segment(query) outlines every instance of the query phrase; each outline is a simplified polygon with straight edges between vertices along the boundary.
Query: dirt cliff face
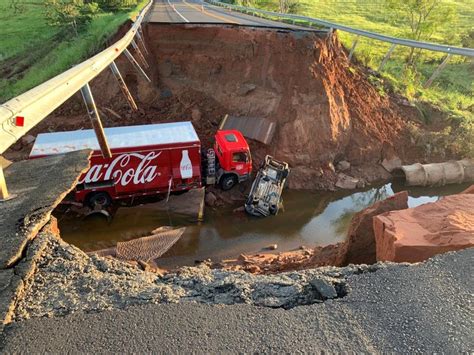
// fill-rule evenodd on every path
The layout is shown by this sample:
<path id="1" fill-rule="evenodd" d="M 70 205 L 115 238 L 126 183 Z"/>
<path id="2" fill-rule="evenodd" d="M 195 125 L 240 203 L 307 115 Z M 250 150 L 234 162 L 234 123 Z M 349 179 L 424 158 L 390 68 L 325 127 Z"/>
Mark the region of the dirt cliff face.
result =
<path id="1" fill-rule="evenodd" d="M 192 91 L 197 92 L 194 110 L 205 111 L 216 104 L 228 114 L 264 118 L 277 122 L 277 132 L 270 147 L 252 147 L 255 155 L 260 159 L 265 154 L 271 154 L 290 163 L 293 169 L 290 180 L 290 186 L 304 188 L 318 187 L 318 181 L 332 173 L 327 167 L 329 162 L 343 158 L 356 165 L 364 163 L 375 163 L 380 159 L 383 142 L 394 143 L 404 126 L 403 121 L 395 112 L 389 100 L 380 96 L 363 75 L 351 68 L 337 37 L 320 32 L 290 31 L 223 26 L 173 26 L 147 25 L 147 36 L 157 71 L 155 79 L 162 91 L 167 89 L 174 95 Z M 200 106 L 198 99 L 211 100 L 211 107 Z"/>
<path id="2" fill-rule="evenodd" d="M 404 131 L 406 125 L 398 107 L 389 96 L 382 97 L 367 79 L 362 69 L 350 64 L 336 34 L 331 36 L 324 32 L 295 31 L 222 25 L 171 25 L 147 24 L 145 31 L 146 42 L 150 53 L 147 59 L 151 67 L 146 70 L 153 80 L 151 84 L 147 83 L 122 55 L 116 61 L 129 88 L 139 107 L 138 113 L 131 111 L 110 71 L 104 71 L 90 84 L 105 127 L 187 120 L 191 120 L 205 146 L 210 143 L 224 114 L 268 119 L 277 123 L 273 142 L 268 146 L 250 141 L 254 162 L 257 167 L 267 153 L 290 163 L 292 170 L 288 182 L 290 188 L 333 188 L 337 178 L 334 166 L 340 159 L 351 162 L 350 175 L 365 178 L 368 182 L 388 175 L 378 164 L 384 156 L 396 154 L 406 161 L 405 148 L 414 158 L 413 147 Z M 39 132 L 91 128 L 79 95 L 75 96 L 32 131 L 33 136 Z M 12 159 L 25 158 L 32 146 L 20 142 L 6 155 Z"/>

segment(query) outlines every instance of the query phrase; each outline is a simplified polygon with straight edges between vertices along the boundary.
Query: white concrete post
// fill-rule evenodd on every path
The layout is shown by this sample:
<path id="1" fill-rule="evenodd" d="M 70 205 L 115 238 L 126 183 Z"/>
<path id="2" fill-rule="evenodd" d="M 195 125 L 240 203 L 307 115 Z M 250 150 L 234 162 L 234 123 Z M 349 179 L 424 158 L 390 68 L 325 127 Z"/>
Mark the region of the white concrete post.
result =
<path id="1" fill-rule="evenodd" d="M 7 187 L 6 182 L 4 175 L 2 166 L 0 166 L 0 201 L 5 201 L 9 199 L 10 195 L 9 195 Z"/>

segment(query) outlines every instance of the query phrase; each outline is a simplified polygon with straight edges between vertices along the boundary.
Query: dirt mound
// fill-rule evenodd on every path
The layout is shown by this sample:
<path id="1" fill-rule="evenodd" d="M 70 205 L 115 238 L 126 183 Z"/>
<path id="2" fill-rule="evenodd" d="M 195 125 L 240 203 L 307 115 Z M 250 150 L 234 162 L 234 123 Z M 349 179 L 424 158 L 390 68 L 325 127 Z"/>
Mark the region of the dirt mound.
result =
<path id="1" fill-rule="evenodd" d="M 183 120 L 192 120 L 203 142 L 209 144 L 221 120 L 226 113 L 236 116 L 261 117 L 277 123 L 276 133 L 270 146 L 250 142 L 256 166 L 267 153 L 288 162 L 293 169 L 288 182 L 291 188 L 333 188 L 337 178 L 334 166 L 340 160 L 350 161 L 351 169 L 345 173 L 371 181 L 388 175 L 378 164 L 384 157 L 384 151 L 395 151 L 403 159 L 405 155 L 403 149 L 411 145 L 404 134 L 405 124 L 398 106 L 388 96 L 382 97 L 359 68 L 350 65 L 345 52 L 335 34 L 329 37 L 326 33 L 215 25 L 170 25 L 148 24 L 145 29 L 146 40 L 150 53 L 148 60 L 151 67 L 148 71 L 154 82 L 149 85 L 121 55 L 117 62 L 122 74 L 139 106 L 139 112 L 131 112 L 110 71 L 102 72 L 92 83 L 92 89 L 105 126 L 111 126 Z M 32 132 L 86 128 L 90 127 L 80 96 L 76 96 Z M 9 157 L 22 158 L 28 153 L 30 144 L 18 143 Z"/>

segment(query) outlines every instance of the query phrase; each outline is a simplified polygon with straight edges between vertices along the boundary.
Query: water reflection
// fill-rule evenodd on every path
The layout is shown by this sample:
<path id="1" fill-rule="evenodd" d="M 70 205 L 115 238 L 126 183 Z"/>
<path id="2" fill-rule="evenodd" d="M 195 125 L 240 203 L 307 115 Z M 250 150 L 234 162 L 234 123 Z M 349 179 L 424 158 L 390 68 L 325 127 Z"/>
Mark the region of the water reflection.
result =
<path id="1" fill-rule="evenodd" d="M 207 208 L 204 222 L 197 224 L 184 217 L 153 211 L 147 208 L 136 207 L 119 210 L 110 223 L 102 218 L 90 218 L 80 221 L 69 216 L 61 216 L 59 225 L 63 239 L 87 251 L 114 246 L 119 241 L 131 239 L 146 235 L 152 230 L 161 225 L 182 226 L 189 226 L 179 242 L 158 261 L 162 266 L 191 265 L 194 261 L 208 258 L 217 259 L 235 257 L 242 253 L 257 252 L 270 244 L 279 244 L 279 251 L 294 249 L 302 245 L 310 246 L 331 244 L 344 239 L 352 216 L 357 212 L 405 188 L 394 183 L 355 192 L 343 192 L 284 191 L 285 207 L 277 216 L 265 218 L 255 218 L 242 213 L 231 212 L 236 206 L 215 209 Z M 435 201 L 441 196 L 461 192 L 468 185 L 452 185 L 438 188 L 409 188 L 409 206 L 413 207 L 425 203 Z"/>

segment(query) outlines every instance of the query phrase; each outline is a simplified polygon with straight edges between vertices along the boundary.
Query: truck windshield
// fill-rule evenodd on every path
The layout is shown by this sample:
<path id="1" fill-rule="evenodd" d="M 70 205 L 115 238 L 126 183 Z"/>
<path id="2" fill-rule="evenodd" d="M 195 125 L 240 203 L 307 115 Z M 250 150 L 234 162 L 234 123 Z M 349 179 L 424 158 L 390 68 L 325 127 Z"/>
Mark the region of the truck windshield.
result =
<path id="1" fill-rule="evenodd" d="M 246 153 L 244 152 L 235 152 L 237 153 L 233 153 L 232 160 L 233 162 L 244 163 L 248 161 L 248 157 Z"/>

